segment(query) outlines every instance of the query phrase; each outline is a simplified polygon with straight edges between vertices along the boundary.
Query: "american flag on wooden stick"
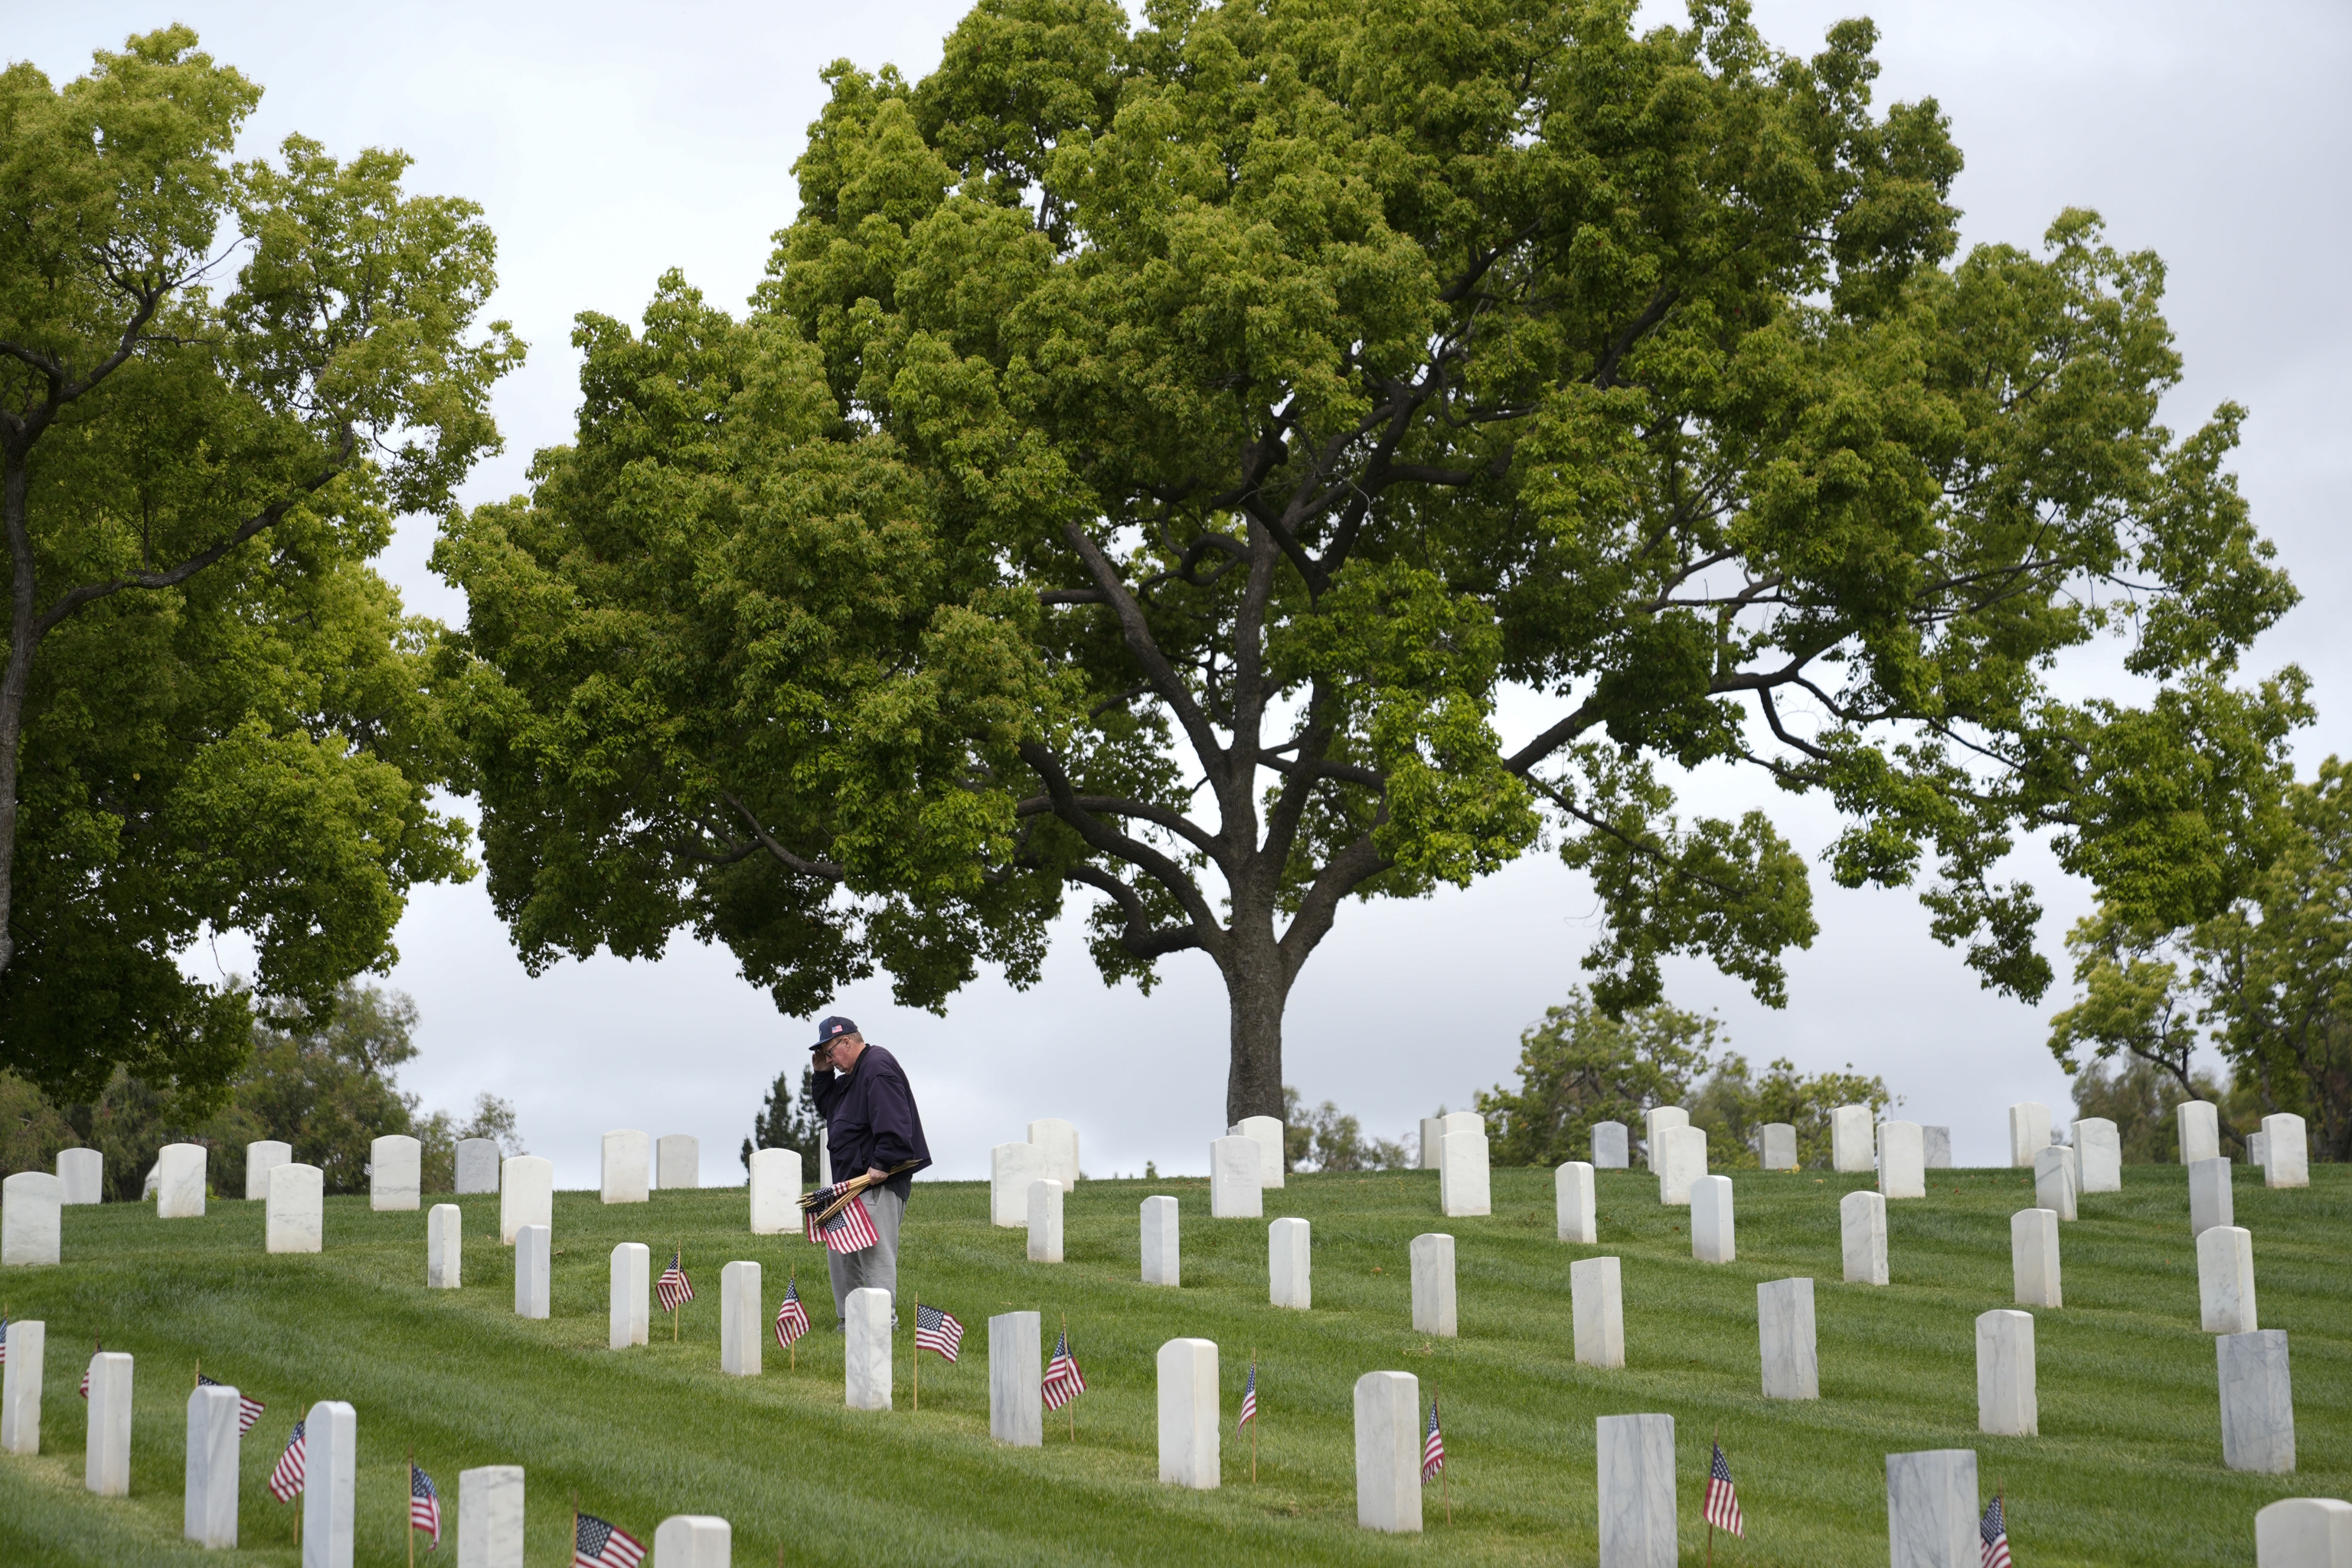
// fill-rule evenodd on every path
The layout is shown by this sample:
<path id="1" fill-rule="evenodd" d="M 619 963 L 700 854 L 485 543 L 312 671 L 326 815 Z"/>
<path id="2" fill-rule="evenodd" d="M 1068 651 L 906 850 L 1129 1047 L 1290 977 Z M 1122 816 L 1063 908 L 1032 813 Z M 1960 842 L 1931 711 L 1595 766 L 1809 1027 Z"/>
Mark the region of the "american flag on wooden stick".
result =
<path id="1" fill-rule="evenodd" d="M 1069 1350 L 1066 1328 L 1058 1337 L 1055 1351 L 1045 1372 L 1041 1392 L 1045 1408 L 1058 1410 L 1087 1390 L 1081 1369 Z"/>
<path id="2" fill-rule="evenodd" d="M 804 1214 L 804 1234 L 809 1242 L 821 1244 L 832 1252 L 847 1254 L 877 1246 L 879 1237 L 865 1204 L 861 1190 L 841 1184 L 813 1195 L 825 1201 L 810 1205 Z"/>
<path id="3" fill-rule="evenodd" d="M 915 1341 L 918 1354 L 923 1349 L 930 1349 L 950 1363 L 956 1363 L 964 1329 L 960 1321 L 941 1309 L 917 1302 Z"/>
<path id="4" fill-rule="evenodd" d="M 801 1337 L 809 1331 L 811 1325 L 804 1305 L 797 1294 L 796 1280 L 788 1280 L 788 1287 L 775 1319 L 774 1332 L 780 1347 L 788 1349 Z"/>
<path id="5" fill-rule="evenodd" d="M 1704 1499 L 1704 1518 L 1712 1526 L 1744 1539 L 1743 1519 L 1726 1458 L 1717 1441 L 1713 1447 L 1710 1468 Z"/>
<path id="6" fill-rule="evenodd" d="M 436 1491 L 429 1477 L 411 1460 L 409 1467 L 412 1479 L 410 1524 L 411 1530 L 429 1530 L 433 1537 L 430 1550 L 437 1550 L 441 1536 L 440 1507 Z"/>
<path id="7" fill-rule="evenodd" d="M 297 1420 L 288 1443 L 268 1481 L 268 1490 L 281 1503 L 289 1501 L 303 1490 L 306 1467 L 305 1421 Z"/>
<path id="8" fill-rule="evenodd" d="M 6 1358 L 6 1348 L 8 1319 L 4 1315 L 0 1315 L 0 1364 L 5 1364 Z"/>
<path id="9" fill-rule="evenodd" d="M 646 1555 L 646 1548 L 626 1531 L 596 1516 L 580 1512 L 576 1517 L 573 1568 L 636 1568 Z"/>
<path id="10" fill-rule="evenodd" d="M 1237 1432 L 1255 1418 L 1257 1412 L 1257 1402 L 1255 1391 L 1255 1368 L 1254 1361 L 1250 1366 L 1244 1393 L 1236 1424 Z"/>
<path id="11" fill-rule="evenodd" d="M 1423 1457 L 1422 1478 L 1424 1482 L 1444 1469 L 1445 1459 L 1437 1398 L 1433 1394 L 1426 1432 Z"/>
<path id="12" fill-rule="evenodd" d="M 239 1436 L 250 1432 L 266 1410 L 266 1404 L 245 1394 L 239 1390 Z M 223 1386 L 216 1378 L 199 1373 L 196 1381 L 198 1386 Z"/>
<path id="13" fill-rule="evenodd" d="M 79 1388 L 79 1396 L 85 1400 L 89 1398 L 89 1383 L 90 1379 L 89 1366 L 86 1365 Z M 95 1354 L 102 1352 L 102 1342 L 94 1339 L 93 1365 Z"/>
<path id="14" fill-rule="evenodd" d="M 674 1251 L 672 1261 L 660 1277 L 656 1286 L 656 1296 L 662 1310 L 674 1313 L 683 1303 L 697 1299 L 680 1262 L 681 1253 Z"/>
<path id="15" fill-rule="evenodd" d="M 1980 1521 L 1981 1568 L 2011 1568 L 2011 1561 L 2005 1524 L 2005 1511 L 2003 1499 L 1998 1494 L 1985 1511 Z"/>

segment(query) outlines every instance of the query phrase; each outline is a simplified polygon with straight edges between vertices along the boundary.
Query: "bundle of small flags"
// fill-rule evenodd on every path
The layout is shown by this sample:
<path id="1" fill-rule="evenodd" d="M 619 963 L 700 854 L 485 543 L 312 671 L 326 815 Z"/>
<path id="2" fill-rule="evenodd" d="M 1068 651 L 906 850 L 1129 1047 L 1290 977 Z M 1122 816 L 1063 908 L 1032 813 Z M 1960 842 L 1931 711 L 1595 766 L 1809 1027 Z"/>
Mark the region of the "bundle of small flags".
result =
<path id="1" fill-rule="evenodd" d="M 1254 1361 L 1249 1369 L 1248 1377 L 1236 1424 L 1237 1433 L 1255 1418 L 1257 1412 L 1257 1402 L 1255 1391 L 1255 1368 Z"/>
<path id="2" fill-rule="evenodd" d="M 267 1409 L 265 1404 L 239 1392 L 239 1436 L 248 1434 Z M 198 1386 L 223 1386 L 216 1378 L 198 1373 L 196 1382 Z"/>
<path id="3" fill-rule="evenodd" d="M 412 1479 L 410 1525 L 412 1530 L 429 1530 L 432 1535 L 431 1550 L 437 1550 L 441 1536 L 440 1509 L 436 1491 L 429 1477 L 411 1460 L 409 1465 Z"/>
<path id="4" fill-rule="evenodd" d="M 788 1280 L 788 1288 L 775 1318 L 774 1333 L 780 1347 L 788 1349 L 801 1337 L 809 1331 L 811 1324 L 805 1307 L 797 1294 L 795 1280 Z"/>
<path id="5" fill-rule="evenodd" d="M 268 1490 L 281 1503 L 289 1501 L 303 1490 L 306 1464 L 305 1421 L 297 1420 L 289 1441 L 268 1481 Z"/>
<path id="6" fill-rule="evenodd" d="M 940 1309 L 917 1302 L 915 1342 L 918 1354 L 923 1349 L 932 1350 L 950 1363 L 957 1361 L 963 1327 L 956 1318 Z"/>
<path id="7" fill-rule="evenodd" d="M 807 1240 L 836 1253 L 854 1253 L 877 1245 L 879 1238 L 861 1194 L 871 1183 L 863 1175 L 809 1194 L 801 1200 L 804 1210 L 804 1234 Z"/>
<path id="8" fill-rule="evenodd" d="M 1423 1457 L 1422 1478 L 1424 1482 L 1443 1470 L 1446 1462 L 1440 1422 L 1438 1400 L 1433 1396 L 1426 1431 Z"/>
<path id="9" fill-rule="evenodd" d="M 1744 1538 L 1743 1519 L 1726 1458 L 1717 1441 L 1714 1446 L 1703 1508 L 1704 1516 L 1708 1525 Z"/>
<path id="10" fill-rule="evenodd" d="M 681 1254 L 674 1251 L 672 1260 L 657 1281 L 656 1294 L 663 1311 L 675 1313 L 684 1302 L 694 1300 L 695 1294 L 680 1262 Z"/>
<path id="11" fill-rule="evenodd" d="M 1985 1511 L 1980 1521 L 1981 1568 L 2011 1568 L 2011 1561 L 2005 1524 L 2005 1510 L 2002 1498 L 1998 1494 Z"/>
<path id="12" fill-rule="evenodd" d="M 1080 1368 L 1069 1350 L 1066 1328 L 1058 1337 L 1055 1351 L 1045 1372 L 1041 1391 L 1043 1401 L 1046 1408 L 1058 1410 L 1087 1390 Z"/>
<path id="13" fill-rule="evenodd" d="M 573 1568 L 636 1568 L 646 1555 L 646 1547 L 626 1532 L 605 1520 L 583 1512 L 576 1516 Z"/>

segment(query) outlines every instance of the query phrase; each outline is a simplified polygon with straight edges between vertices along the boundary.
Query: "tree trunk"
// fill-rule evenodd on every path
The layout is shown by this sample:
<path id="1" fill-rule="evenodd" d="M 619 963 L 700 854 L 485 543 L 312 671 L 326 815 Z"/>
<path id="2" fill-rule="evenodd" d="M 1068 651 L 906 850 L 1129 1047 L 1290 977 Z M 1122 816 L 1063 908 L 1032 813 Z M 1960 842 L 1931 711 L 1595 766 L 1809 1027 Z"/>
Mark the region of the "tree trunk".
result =
<path id="1" fill-rule="evenodd" d="M 11 449 L 5 456 L 5 478 L 0 478 L 0 527 L 5 527 L 13 570 L 9 641 L 4 673 L 0 673 L 0 973 L 5 973 L 13 959 L 13 866 L 18 815 L 18 783 L 23 715 L 28 691 L 36 622 L 36 583 L 28 520 L 29 453 Z"/>
<path id="2" fill-rule="evenodd" d="M 1231 1047 L 1227 1104 L 1228 1126 L 1255 1115 L 1284 1116 L 1282 1048 L 1283 1018 L 1291 977 L 1285 973 L 1284 958 L 1270 931 L 1244 933 L 1236 919 L 1227 962 L 1223 967 L 1229 997 Z"/>

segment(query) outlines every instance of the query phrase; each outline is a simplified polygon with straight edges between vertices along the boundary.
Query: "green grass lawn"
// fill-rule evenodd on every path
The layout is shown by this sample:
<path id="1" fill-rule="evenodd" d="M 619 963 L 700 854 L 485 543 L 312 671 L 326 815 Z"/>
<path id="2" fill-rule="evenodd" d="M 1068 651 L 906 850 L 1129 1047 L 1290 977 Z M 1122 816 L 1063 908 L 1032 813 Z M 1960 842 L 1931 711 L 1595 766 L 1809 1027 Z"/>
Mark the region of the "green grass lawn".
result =
<path id="1" fill-rule="evenodd" d="M 1840 1283 L 1838 1199 L 1866 1178 L 1746 1172 L 1736 1176 L 1739 1261 L 1724 1267 L 1690 1260 L 1686 1211 L 1662 1208 L 1644 1173 L 1601 1173 L 1598 1248 L 1556 1242 L 1549 1172 L 1496 1171 L 1493 1218 L 1441 1221 L 1434 1173 L 1294 1177 L 1265 1210 L 1314 1222 L 1314 1310 L 1266 1306 L 1265 1225 L 1209 1219 L 1205 1181 L 1087 1182 L 1067 1201 L 1066 1264 L 1028 1265 L 1022 1232 L 989 1228 L 982 1184 L 921 1183 L 908 1214 L 900 1291 L 946 1304 L 969 1329 L 960 1365 L 924 1357 L 920 1412 L 908 1408 L 911 1312 L 902 1312 L 896 1411 L 849 1413 L 821 1256 L 796 1237 L 751 1237 L 740 1189 L 657 1193 L 650 1205 L 603 1207 L 592 1193 L 556 1196 L 553 1319 L 518 1320 L 493 1197 L 465 1198 L 465 1289 L 425 1289 L 425 1214 L 371 1214 L 363 1199 L 329 1199 L 324 1255 L 266 1257 L 260 1203 L 215 1201 L 203 1220 L 157 1222 L 149 1205 L 66 1210 L 64 1267 L 0 1274 L 6 1310 L 48 1322 L 43 1455 L 0 1458 L 0 1562 L 10 1566 L 224 1561 L 179 1541 L 185 1401 L 195 1363 L 270 1405 L 244 1448 L 240 1561 L 294 1564 L 291 1514 L 262 1485 L 296 1414 L 323 1397 L 357 1407 L 359 1563 L 404 1563 L 404 1456 L 412 1446 L 455 1511 L 459 1470 L 499 1462 L 527 1467 L 530 1563 L 564 1564 L 571 1496 L 646 1540 L 669 1513 L 714 1513 L 733 1522 L 736 1563 L 1580 1563 L 1596 1560 L 1594 1417 L 1646 1411 L 1675 1415 L 1684 1561 L 1706 1553 L 1699 1504 L 1710 1433 L 1720 1427 L 1749 1530 L 1714 1543 L 1724 1564 L 1885 1564 L 1886 1452 L 1972 1446 L 1986 1488 L 2005 1488 L 2018 1563 L 2252 1563 L 2254 1510 L 2282 1496 L 2352 1496 L 2352 1169 L 2319 1166 L 2309 1191 L 2270 1193 L 2241 1169 L 2235 1218 L 2253 1231 L 2262 1324 L 2290 1331 L 2300 1473 L 2245 1476 L 2221 1467 L 2214 1346 L 2201 1331 L 2182 1169 L 2128 1168 L 2124 1194 L 2092 1197 L 2063 1236 L 2065 1310 L 2036 1314 L 2041 1437 L 1987 1438 L 1975 1432 L 1973 1317 L 2010 1302 L 2009 1215 L 2032 1201 L 2027 1172 L 1935 1172 L 1927 1199 L 1890 1205 L 1890 1288 Z M 1371 1369 L 1410 1370 L 1444 1398 L 1452 1523 L 1431 1488 L 1423 1537 L 1377 1537 L 1354 1527 L 1351 1384 Z M 1039 1450 L 998 1448 L 987 1438 L 986 1318 L 1023 1308 L 1067 1321 L 1090 1389 Z M 1156 1483 L 1154 1353 L 1180 1334 L 1219 1343 L 1226 1426 L 1222 1489 L 1191 1492 Z M 795 1268 L 818 1325 L 791 1372 L 771 1339 L 759 1379 L 722 1377 L 718 1352 L 719 1266 L 739 1258 L 763 1263 L 769 1315 Z M 683 1247 L 700 1298 L 647 1349 L 604 1349 L 609 1248 L 623 1239 Z M 92 1337 L 137 1357 L 131 1497 L 100 1500 L 82 1489 L 83 1405 L 74 1393 Z M 1796 1405 L 1760 1398 L 1755 1284 L 1796 1274 L 1816 1279 L 1822 1399 Z M 1623 1258 L 1627 1366 L 1604 1373 L 1573 1363 L 1568 1266 L 1597 1252 Z M 1461 1337 L 1435 1342 L 1409 1331 L 1409 1239 L 1438 1228 L 1456 1236 Z M 1158 1191 L 1182 1203 L 1184 1288 L 1138 1284 L 1138 1204 Z M 1230 1426 L 1253 1348 L 1264 1413 L 1255 1483 Z"/>

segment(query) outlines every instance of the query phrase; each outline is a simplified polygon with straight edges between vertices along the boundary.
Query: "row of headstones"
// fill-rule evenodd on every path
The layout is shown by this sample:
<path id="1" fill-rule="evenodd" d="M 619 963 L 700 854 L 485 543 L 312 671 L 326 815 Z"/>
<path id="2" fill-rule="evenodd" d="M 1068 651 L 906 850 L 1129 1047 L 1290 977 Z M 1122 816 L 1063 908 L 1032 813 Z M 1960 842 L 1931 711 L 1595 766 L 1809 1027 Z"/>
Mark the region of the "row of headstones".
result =
<path id="1" fill-rule="evenodd" d="M 184 1537 L 209 1549 L 237 1547 L 242 1436 L 239 1389 L 216 1383 L 194 1387 L 187 1405 L 184 1519 Z M 356 1415 L 345 1401 L 321 1401 L 306 1415 L 302 1531 L 306 1562 L 350 1563 L 352 1558 L 355 1520 Z M 454 1527 L 457 1568 L 522 1568 L 525 1471 L 519 1466 L 491 1466 L 459 1471 Z M 86 1489 L 98 1496 L 124 1497 L 130 1493 L 133 1356 L 101 1351 L 89 1363 Z M 16 1321 L 7 1326 L 4 1394 L 0 1394 L 0 1452 L 30 1456 L 37 1453 L 47 1326 L 41 1321 Z M 656 1531 L 654 1568 L 727 1568 L 731 1540 L 727 1521 L 705 1516 L 673 1516 Z"/>
<path id="2" fill-rule="evenodd" d="M 1014 1228 L 1026 1225 L 1029 1193 L 1033 1185 L 1041 1180 L 1055 1183 L 1065 1192 L 1073 1191 L 1079 1178 L 1079 1134 L 1072 1123 L 1059 1119 L 1043 1119 L 1029 1122 L 1025 1141 L 994 1145 L 991 1152 L 991 1221 L 995 1227 Z"/>

